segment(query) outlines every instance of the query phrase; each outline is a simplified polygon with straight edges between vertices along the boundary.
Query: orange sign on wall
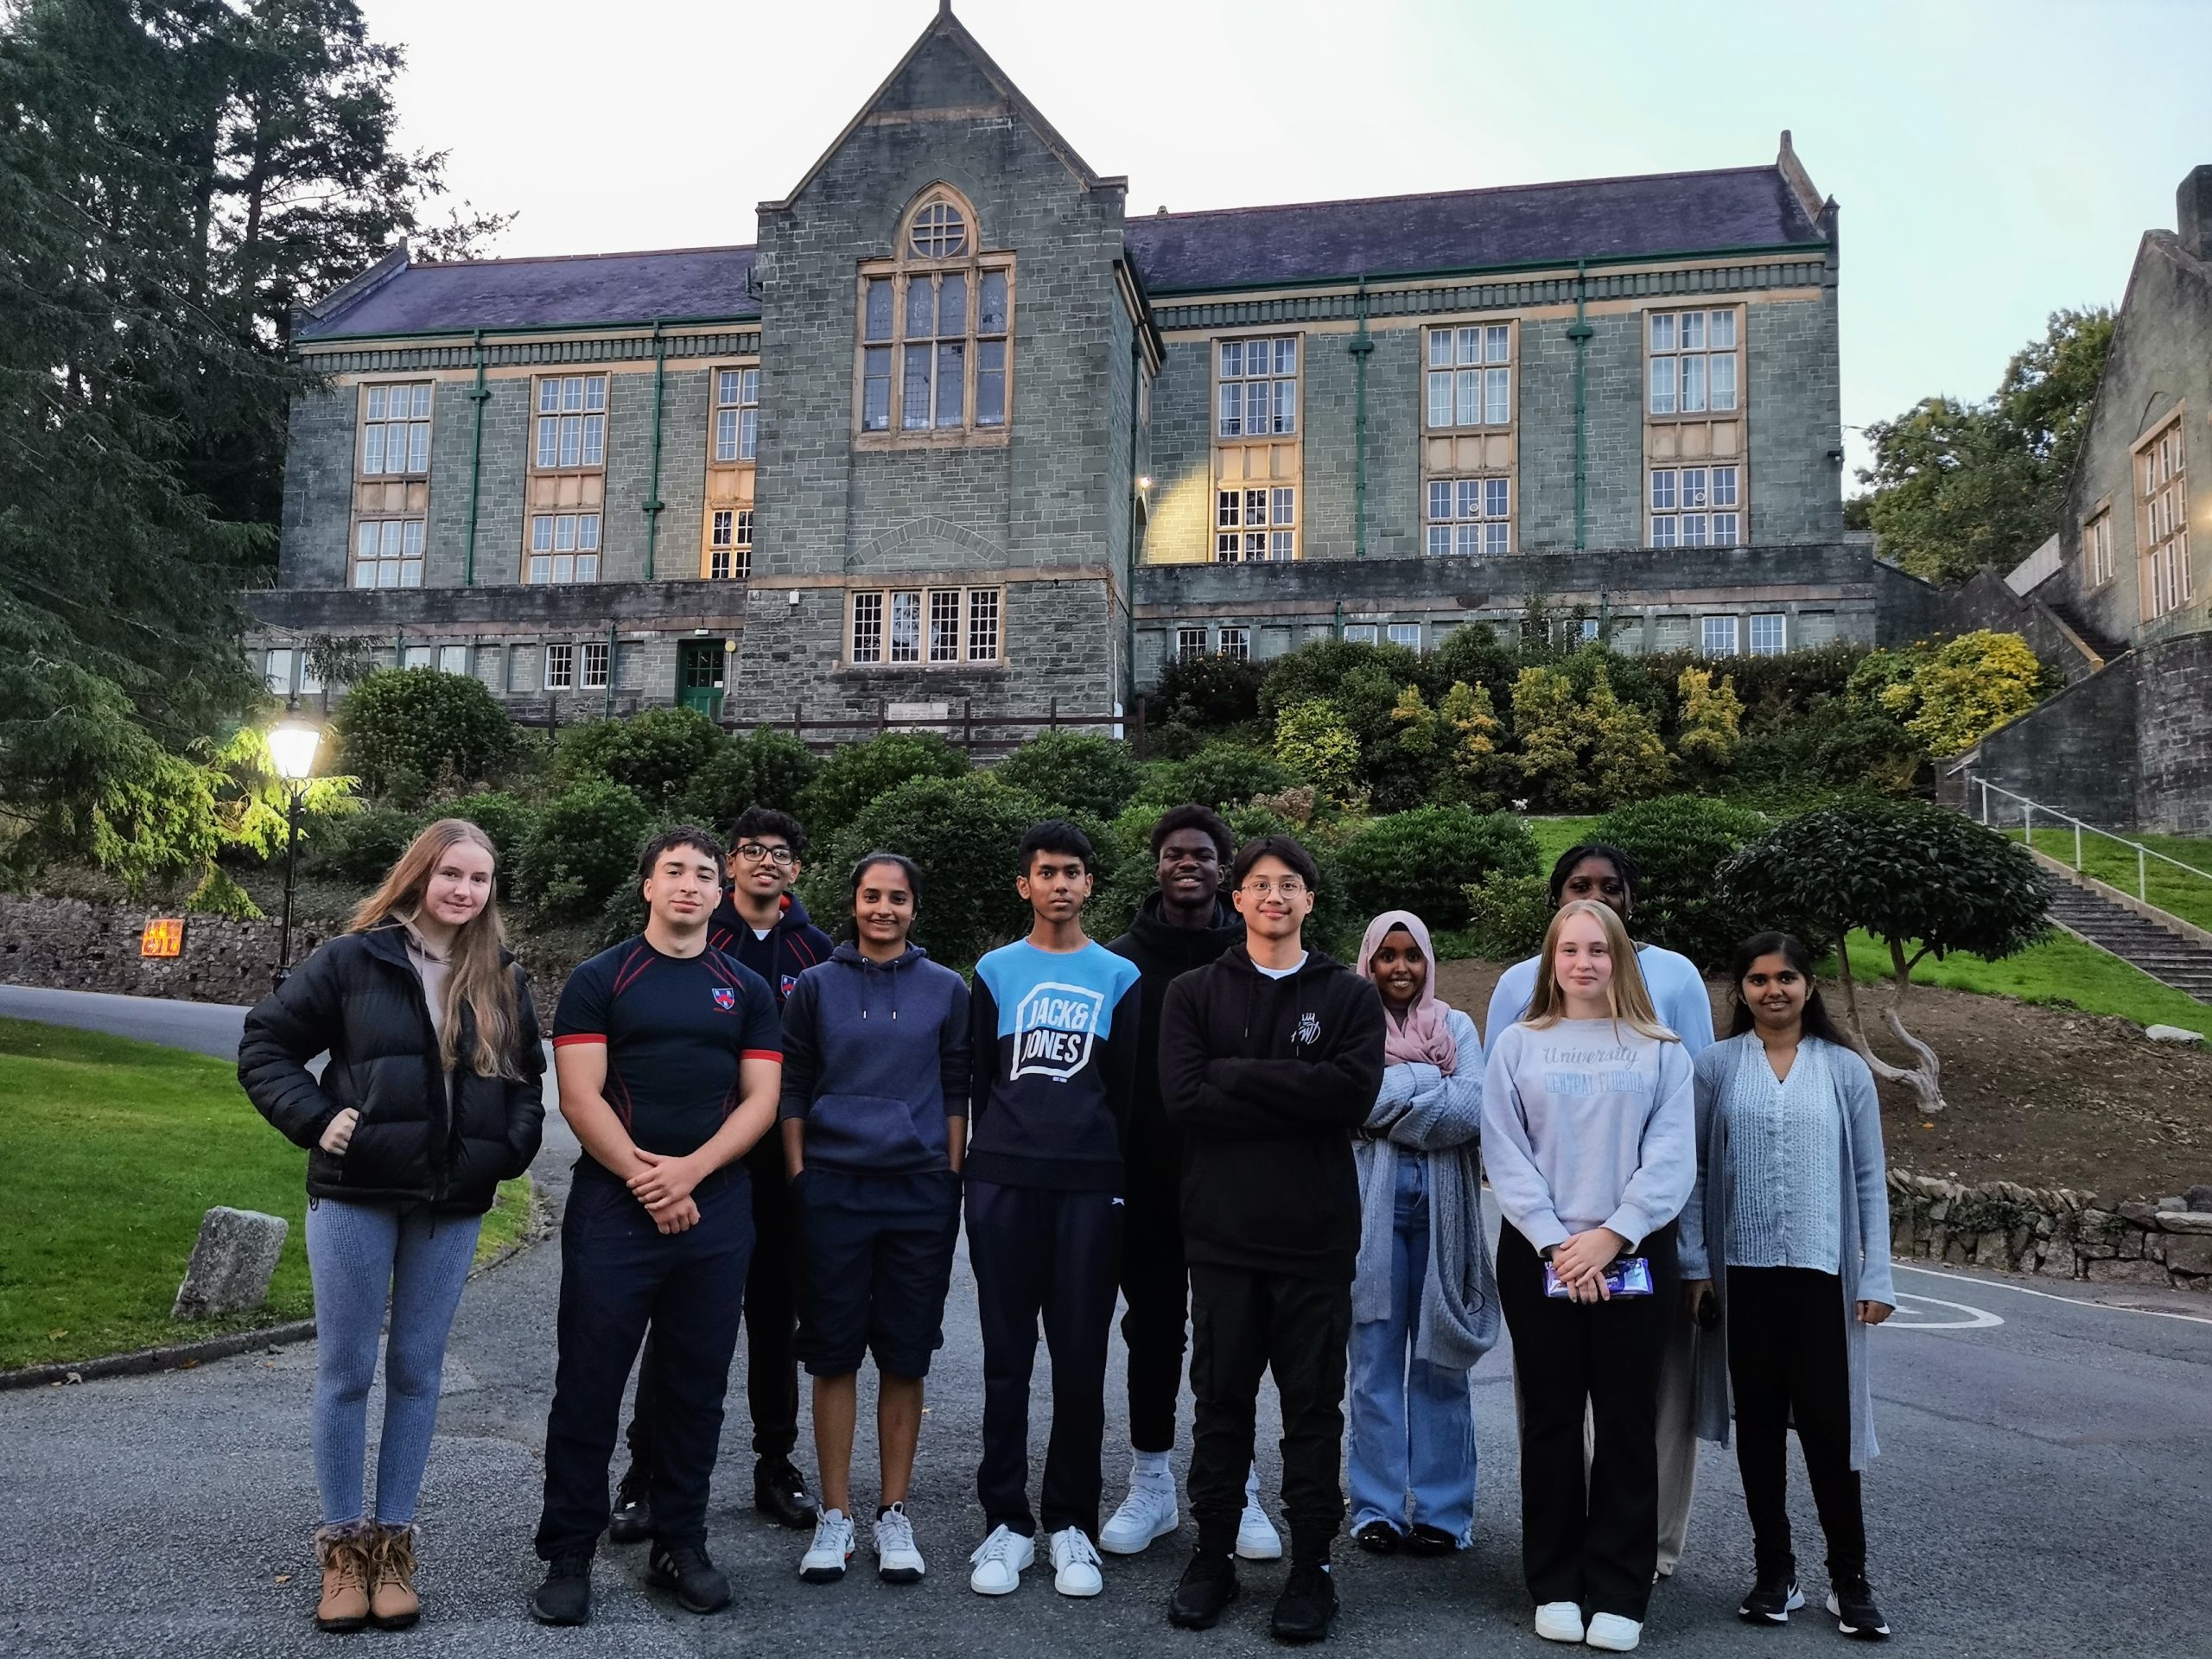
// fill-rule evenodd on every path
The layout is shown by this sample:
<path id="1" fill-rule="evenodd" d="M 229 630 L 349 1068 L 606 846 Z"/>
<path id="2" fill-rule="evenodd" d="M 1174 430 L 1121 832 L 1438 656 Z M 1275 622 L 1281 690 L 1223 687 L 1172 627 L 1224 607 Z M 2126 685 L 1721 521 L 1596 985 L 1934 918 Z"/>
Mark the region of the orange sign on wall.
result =
<path id="1" fill-rule="evenodd" d="M 146 958 L 174 958 L 181 957 L 184 937 L 185 922 L 182 918 L 155 918 L 147 921 L 142 932 L 141 956 Z"/>

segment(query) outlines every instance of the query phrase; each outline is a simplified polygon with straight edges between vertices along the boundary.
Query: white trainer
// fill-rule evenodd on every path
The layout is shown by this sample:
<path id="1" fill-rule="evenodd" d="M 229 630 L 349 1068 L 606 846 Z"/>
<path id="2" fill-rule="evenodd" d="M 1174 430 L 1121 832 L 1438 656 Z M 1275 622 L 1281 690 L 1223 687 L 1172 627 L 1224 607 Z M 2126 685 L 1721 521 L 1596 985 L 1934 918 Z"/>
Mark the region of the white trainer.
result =
<path id="1" fill-rule="evenodd" d="M 1535 1632 L 1544 1640 L 1565 1643 L 1581 1643 L 1586 1638 L 1586 1627 L 1579 1605 L 1572 1602 L 1560 1601 L 1541 1605 L 1535 1611 L 1534 1624 Z"/>
<path id="2" fill-rule="evenodd" d="M 1594 1649 L 1615 1652 L 1628 1652 L 1636 1649 L 1640 1642 L 1641 1623 L 1617 1614 L 1599 1611 L 1589 1619 L 1586 1639 L 1587 1645 Z"/>
<path id="3" fill-rule="evenodd" d="M 1139 1478 L 1133 1480 L 1127 1497 L 1102 1529 L 1097 1541 L 1098 1548 L 1109 1553 L 1124 1555 L 1141 1554 L 1150 1543 L 1175 1532 L 1180 1524 L 1176 1488 L 1172 1477 L 1165 1479 Z"/>
<path id="4" fill-rule="evenodd" d="M 1033 1563 L 1035 1555 L 1033 1539 L 1013 1533 L 1002 1524 L 997 1528 L 971 1555 L 971 1588 L 980 1594 L 996 1596 L 1010 1593 L 1019 1587 L 1020 1573 Z"/>
<path id="5" fill-rule="evenodd" d="M 1055 1574 L 1055 1588 L 1060 1594 L 1072 1598 L 1087 1598 L 1097 1595 L 1103 1587 L 1099 1557 L 1089 1536 L 1079 1528 L 1070 1527 L 1051 1535 L 1051 1558 Z"/>
<path id="6" fill-rule="evenodd" d="M 1281 1536 L 1259 1501 L 1256 1470 L 1249 1471 L 1245 1493 L 1246 1501 L 1240 1519 L 1234 1554 L 1240 1559 L 1255 1561 L 1273 1561 L 1280 1559 L 1283 1552 Z"/>
<path id="7" fill-rule="evenodd" d="M 885 1582 L 898 1584 L 918 1584 L 925 1575 L 925 1562 L 916 1543 L 912 1525 L 901 1501 L 889 1506 L 874 1522 L 873 1543 L 879 1564 L 879 1577 Z"/>
<path id="8" fill-rule="evenodd" d="M 829 1583 L 842 1579 L 855 1548 L 855 1526 L 850 1517 L 839 1510 L 819 1510 L 812 1540 L 800 1563 L 800 1577 L 807 1583 Z"/>

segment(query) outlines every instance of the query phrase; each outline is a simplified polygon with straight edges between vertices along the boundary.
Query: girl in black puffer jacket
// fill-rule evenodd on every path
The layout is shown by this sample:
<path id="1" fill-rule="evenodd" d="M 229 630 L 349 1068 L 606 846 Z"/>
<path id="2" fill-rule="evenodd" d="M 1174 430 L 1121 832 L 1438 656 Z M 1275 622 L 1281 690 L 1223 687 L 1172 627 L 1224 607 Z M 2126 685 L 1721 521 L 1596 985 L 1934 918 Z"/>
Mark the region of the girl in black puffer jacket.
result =
<path id="1" fill-rule="evenodd" d="M 308 1154 L 307 1238 L 320 1339 L 313 1443 L 324 1521 L 315 1537 L 324 1573 L 317 1621 L 324 1629 L 404 1628 L 420 1615 L 413 1584 L 416 1501 L 433 1433 L 445 1344 L 481 1224 L 499 1182 L 525 1172 L 539 1147 L 543 1116 L 540 1036 L 524 975 L 504 947 L 491 842 L 474 823 L 444 819 L 423 830 L 340 936 L 327 943 L 247 1016 L 239 1051 L 239 1081 L 261 1114 Z M 363 1503 L 366 1408 L 387 1303 L 386 1401 L 372 1516 Z M 319 1082 L 306 1066 L 326 1051 L 330 1058 Z"/>

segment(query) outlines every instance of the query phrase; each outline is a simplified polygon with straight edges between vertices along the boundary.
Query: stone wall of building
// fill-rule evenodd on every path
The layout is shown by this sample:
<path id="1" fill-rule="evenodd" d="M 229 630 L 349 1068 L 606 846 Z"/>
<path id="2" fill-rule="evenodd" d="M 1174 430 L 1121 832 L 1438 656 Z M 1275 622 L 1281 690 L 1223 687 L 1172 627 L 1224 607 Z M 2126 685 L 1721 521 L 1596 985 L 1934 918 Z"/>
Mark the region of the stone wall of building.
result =
<path id="1" fill-rule="evenodd" d="M 222 1003 L 252 1003 L 269 993 L 278 954 L 278 924 L 273 920 L 243 922 L 204 916 L 187 917 L 182 955 L 173 959 L 146 959 L 139 955 L 142 930 L 156 912 L 144 907 L 39 896 L 0 895 L 0 982 L 20 984 Z M 301 960 L 322 940 L 319 930 L 296 925 L 293 939 L 294 959 Z"/>
<path id="2" fill-rule="evenodd" d="M 1971 1185 L 1891 1170 L 1888 1177 L 1893 1256 L 2094 1282 L 2166 1287 L 2212 1294 L 2212 1213 L 2183 1208 L 2181 1198 L 2100 1207 L 2094 1195 L 2063 1188 L 2038 1188 L 2003 1180 Z"/>
<path id="3" fill-rule="evenodd" d="M 1983 739 L 1970 765 L 1973 774 L 1995 786 L 2101 826 L 2130 827 L 2136 820 L 2139 792 L 2138 721 L 2139 655 L 2130 652 L 2098 673 L 2063 690 L 2024 716 Z M 1992 815 L 2017 816 L 2018 806 L 1993 797 Z M 1980 798 L 1970 789 L 1960 804 L 1978 814 Z"/>
<path id="4" fill-rule="evenodd" d="M 2140 686 L 2134 735 L 2138 752 L 2136 802 L 2138 822 L 2145 827 L 2193 836 L 2212 833 L 2212 632 L 2195 632 L 2144 645 L 2134 652 Z"/>

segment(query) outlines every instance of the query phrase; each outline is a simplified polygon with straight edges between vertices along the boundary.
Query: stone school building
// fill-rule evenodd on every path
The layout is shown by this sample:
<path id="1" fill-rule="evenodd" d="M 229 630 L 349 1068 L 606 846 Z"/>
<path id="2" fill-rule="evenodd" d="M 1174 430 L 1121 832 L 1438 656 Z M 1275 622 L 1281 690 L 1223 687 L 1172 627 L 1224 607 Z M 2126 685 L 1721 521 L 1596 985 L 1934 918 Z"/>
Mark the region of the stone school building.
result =
<path id="1" fill-rule="evenodd" d="M 1131 213 L 1126 180 L 1093 170 L 945 7 L 789 194 L 760 205 L 757 245 L 418 265 L 400 248 L 300 317 L 295 350 L 323 378 L 292 412 L 278 588 L 251 597 L 271 691 L 319 691 L 303 647 L 329 636 L 365 645 L 372 660 L 474 675 L 515 707 L 568 720 L 680 701 L 740 723 L 808 714 L 1109 715 L 1182 656 L 1270 656 L 1328 636 L 1432 646 L 1459 626 L 1518 626 L 1532 596 L 1624 649 L 1759 652 L 1916 632 L 1934 596 L 1842 537 L 1838 357 L 1839 219 L 1783 137 L 1773 161 L 1723 170 L 1194 213 Z"/>

